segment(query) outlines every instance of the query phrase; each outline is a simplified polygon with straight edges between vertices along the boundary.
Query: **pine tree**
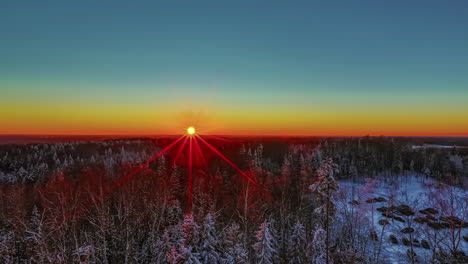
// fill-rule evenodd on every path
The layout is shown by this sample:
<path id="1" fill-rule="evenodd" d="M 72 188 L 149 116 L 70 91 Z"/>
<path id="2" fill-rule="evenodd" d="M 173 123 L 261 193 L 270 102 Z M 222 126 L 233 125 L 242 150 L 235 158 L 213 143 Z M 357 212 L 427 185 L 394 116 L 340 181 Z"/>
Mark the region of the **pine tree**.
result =
<path id="1" fill-rule="evenodd" d="M 325 211 L 325 220 L 326 242 L 326 263 L 329 264 L 329 248 L 330 246 L 329 241 L 330 233 L 329 235 L 330 217 L 335 213 L 335 206 L 332 201 L 332 193 L 338 190 L 339 187 L 334 177 L 334 176 L 338 171 L 337 165 L 332 162 L 334 161 L 330 158 L 326 158 L 328 159 L 323 160 L 317 172 L 318 180 L 310 186 L 310 190 L 319 194 L 324 202 L 324 205 L 316 209 L 316 212 L 321 212 Z"/>
<path id="2" fill-rule="evenodd" d="M 92 155 L 90 161 L 91 164 L 95 164 L 96 163 L 96 159 L 95 159 L 94 155 Z"/>
<path id="3" fill-rule="evenodd" d="M 198 254 L 192 252 L 192 247 L 190 246 L 182 249 L 182 254 L 184 259 L 182 263 L 185 264 L 205 264 L 210 264 L 210 262 L 200 262 L 198 258 L 197 257 Z"/>
<path id="4" fill-rule="evenodd" d="M 226 256 L 225 256 L 227 264 L 249 264 L 248 258 L 248 254 L 247 250 L 242 242 L 243 242 L 243 237 L 240 231 L 240 227 L 237 223 L 233 223 L 226 228 L 225 234 L 226 238 L 225 239 Z"/>
<path id="5" fill-rule="evenodd" d="M 312 241 L 308 244 L 308 247 L 307 252 L 310 263 L 322 263 L 326 262 L 327 253 L 326 246 L 326 231 L 321 228 L 317 228 L 314 232 L 312 237 Z"/>
<path id="6" fill-rule="evenodd" d="M 263 144 L 260 144 L 254 152 L 254 166 L 257 171 L 262 171 L 263 167 Z"/>
<path id="7" fill-rule="evenodd" d="M 172 246 L 167 254 L 167 262 L 170 264 L 178 264 L 182 262 L 184 255 L 179 252 L 175 246 Z"/>
<path id="8" fill-rule="evenodd" d="M 171 264 L 201 264 L 198 258 L 198 254 L 193 252 L 197 244 L 198 238 L 198 231 L 199 227 L 194 220 L 192 214 L 187 214 L 183 222 L 178 224 L 172 228 L 169 236 L 169 232 L 165 232 L 164 237 L 165 242 L 169 249 L 167 255 L 167 262 Z"/>
<path id="9" fill-rule="evenodd" d="M 192 252 L 192 248 L 191 246 L 187 247 L 181 244 L 179 248 L 173 247 L 170 250 L 167 255 L 167 260 L 169 264 L 202 264 L 198 258 L 197 259 L 197 254 Z"/>
<path id="10" fill-rule="evenodd" d="M 199 227 L 197 223 L 196 223 L 192 214 L 190 213 L 191 214 L 187 214 L 184 220 L 183 224 L 183 228 L 185 236 L 185 244 L 189 246 L 196 247 L 198 247 L 199 243 Z"/>
<path id="11" fill-rule="evenodd" d="M 13 261 L 13 257 L 15 253 L 15 249 L 14 244 L 15 240 L 14 239 L 14 233 L 15 232 L 11 231 L 6 232 L 0 231 L 0 261 L 1 263 L 10 264 L 14 263 Z"/>
<path id="12" fill-rule="evenodd" d="M 257 264 L 273 264 L 274 254 L 276 254 L 276 250 L 274 247 L 275 243 L 274 238 L 270 229 L 268 220 L 261 224 L 259 229 L 256 234 L 257 243 L 254 244 L 253 247 L 255 249 L 256 253 Z"/>
<path id="13" fill-rule="evenodd" d="M 205 221 L 203 225 L 202 244 L 200 254 L 202 263 L 216 264 L 221 262 L 220 254 L 217 249 L 219 242 L 216 233 L 215 226 L 215 222 L 210 212 L 205 216 Z"/>
<path id="14" fill-rule="evenodd" d="M 306 235 L 305 230 L 303 225 L 298 221 L 297 222 L 293 227 L 293 231 L 289 239 L 288 256 L 288 263 L 293 264 L 300 264 L 305 263 L 305 255 Z"/>

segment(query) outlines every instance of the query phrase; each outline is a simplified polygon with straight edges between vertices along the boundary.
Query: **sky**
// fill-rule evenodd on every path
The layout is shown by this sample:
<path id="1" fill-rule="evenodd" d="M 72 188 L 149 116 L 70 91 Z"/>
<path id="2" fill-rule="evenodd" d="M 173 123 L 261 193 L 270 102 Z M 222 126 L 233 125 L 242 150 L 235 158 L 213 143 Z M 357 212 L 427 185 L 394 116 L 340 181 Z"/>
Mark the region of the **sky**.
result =
<path id="1" fill-rule="evenodd" d="M 0 134 L 129 134 L 134 135 L 181 134 L 188 125 L 194 125 L 199 133 L 228 135 L 337 136 L 385 135 L 392 136 L 468 136 L 468 1 L 426 0 L 422 1 L 391 0 L 262 1 L 258 0 L 214 1 L 132 1 L 108 0 L 52 1 L 0 0 Z"/>

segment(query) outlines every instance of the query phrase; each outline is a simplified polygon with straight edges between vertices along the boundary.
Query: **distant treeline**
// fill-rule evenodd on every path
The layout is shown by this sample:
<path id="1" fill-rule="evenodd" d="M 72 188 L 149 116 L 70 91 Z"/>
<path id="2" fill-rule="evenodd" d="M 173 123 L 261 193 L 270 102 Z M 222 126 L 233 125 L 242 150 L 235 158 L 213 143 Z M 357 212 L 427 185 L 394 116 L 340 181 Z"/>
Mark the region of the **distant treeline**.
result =
<path id="1" fill-rule="evenodd" d="M 420 173 L 443 182 L 449 183 L 460 186 L 468 187 L 468 148 L 464 147 L 457 147 L 465 141 L 456 142 L 451 138 L 434 139 L 414 138 L 362 137 L 360 138 L 345 138 L 337 139 L 331 138 L 322 141 L 320 145 L 323 155 L 332 157 L 335 163 L 339 165 L 340 171 L 339 175 L 341 178 L 369 176 L 374 176 L 380 174 L 399 175 L 406 171 Z M 442 145 L 441 144 L 451 143 L 454 145 Z"/>

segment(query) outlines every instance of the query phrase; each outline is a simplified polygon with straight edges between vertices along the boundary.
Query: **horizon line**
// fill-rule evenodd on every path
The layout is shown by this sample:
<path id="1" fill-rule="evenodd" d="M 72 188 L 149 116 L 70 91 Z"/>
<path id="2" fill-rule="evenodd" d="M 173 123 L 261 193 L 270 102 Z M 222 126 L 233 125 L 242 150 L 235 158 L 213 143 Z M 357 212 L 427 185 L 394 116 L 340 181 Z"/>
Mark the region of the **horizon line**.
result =
<path id="1" fill-rule="evenodd" d="M 328 137 L 350 137 L 348 138 L 357 137 L 394 137 L 421 138 L 468 138 L 468 135 L 406 135 L 344 135 L 291 135 L 255 134 L 247 135 L 249 134 L 200 134 L 201 136 L 205 135 L 210 136 L 235 137 L 281 137 L 300 138 L 309 137 L 313 138 Z M 175 137 L 183 134 L 6 134 L 0 133 L 0 137 L 3 136 L 35 136 L 42 137 L 46 136 L 53 137 Z"/>

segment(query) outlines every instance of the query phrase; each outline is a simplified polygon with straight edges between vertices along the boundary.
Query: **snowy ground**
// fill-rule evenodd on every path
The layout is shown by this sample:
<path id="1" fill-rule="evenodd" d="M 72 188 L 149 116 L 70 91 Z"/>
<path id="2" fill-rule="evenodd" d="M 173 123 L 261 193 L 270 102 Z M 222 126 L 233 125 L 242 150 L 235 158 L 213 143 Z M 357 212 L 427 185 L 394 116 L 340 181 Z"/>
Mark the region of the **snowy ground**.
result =
<path id="1" fill-rule="evenodd" d="M 355 210 L 360 216 L 369 219 L 369 226 L 372 221 L 372 211 L 374 212 L 373 217 L 374 226 L 379 238 L 383 237 L 382 251 L 381 252 L 382 260 L 386 263 L 408 263 L 407 251 L 410 247 L 402 245 L 402 237 L 409 238 L 408 234 L 403 234 L 400 230 L 408 226 L 408 222 L 412 222 L 412 226 L 415 230 L 412 236 L 420 242 L 424 239 L 430 242 L 430 234 L 435 231 L 426 224 L 420 224 L 411 220 L 417 217 L 426 216 L 417 211 L 430 207 L 435 208 L 441 213 L 433 215 L 437 218 L 445 216 L 454 215 L 468 223 L 468 211 L 467 207 L 468 199 L 468 191 L 450 186 L 439 184 L 433 180 L 422 176 L 412 175 L 389 178 L 388 177 L 374 183 L 373 187 L 368 183 L 358 183 L 347 181 L 340 181 L 341 192 L 348 202 L 337 202 L 338 213 L 344 213 L 345 210 Z M 385 206 L 391 206 L 392 204 L 397 206 L 403 204 L 408 205 L 417 213 L 413 216 L 402 216 L 405 220 L 405 224 L 385 217 L 375 209 Z M 413 247 L 418 259 L 423 263 L 432 257 L 432 251 L 424 248 L 420 246 Z M 468 228 L 463 228 L 461 238 L 459 249 L 463 251 L 468 255 L 468 242 L 463 240 L 463 236 L 468 236 Z M 366 203 L 365 200 L 373 197 L 383 197 L 387 199 L 387 202 Z M 386 226 L 382 236 L 382 226 L 378 222 L 383 219 L 387 220 L 391 223 Z M 446 228 L 439 231 L 439 238 L 449 234 L 450 229 Z M 398 245 L 391 243 L 389 237 L 391 233 L 398 238 Z M 450 211 L 450 200 L 454 201 L 454 206 L 455 210 Z M 359 205 L 352 205 L 348 203 L 353 200 L 359 201 Z"/>
<path id="2" fill-rule="evenodd" d="M 444 149 L 461 148 L 467 148 L 467 146 L 463 146 L 449 145 L 443 145 L 429 144 L 426 144 L 422 145 L 416 145 L 412 146 L 412 149 L 423 149 L 427 148 Z"/>

